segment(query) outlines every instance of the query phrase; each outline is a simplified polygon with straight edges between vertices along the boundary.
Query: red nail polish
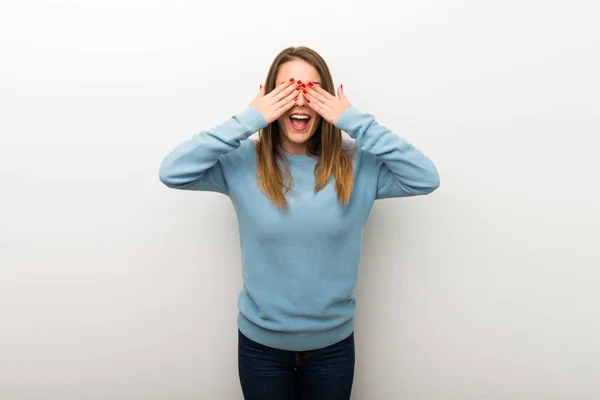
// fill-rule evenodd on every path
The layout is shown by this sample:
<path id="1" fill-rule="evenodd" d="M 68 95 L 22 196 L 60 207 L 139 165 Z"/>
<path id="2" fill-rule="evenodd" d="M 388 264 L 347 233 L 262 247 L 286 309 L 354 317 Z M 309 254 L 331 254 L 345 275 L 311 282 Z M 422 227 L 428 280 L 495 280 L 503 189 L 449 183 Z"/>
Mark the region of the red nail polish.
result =
<path id="1" fill-rule="evenodd" d="M 302 87 L 305 88 L 307 86 L 304 84 L 302 84 Z"/>
<path id="2" fill-rule="evenodd" d="M 295 97 L 294 100 L 297 101 L 298 99 L 298 97 Z"/>
<path id="3" fill-rule="evenodd" d="M 262 89 L 263 85 L 260 85 L 260 89 Z"/>
<path id="4" fill-rule="evenodd" d="M 310 82 L 307 84 L 312 87 L 314 85 L 312 84 L 314 83 Z"/>
<path id="5" fill-rule="evenodd" d="M 304 92 L 302 93 L 307 94 L 307 91 L 305 90 L 302 91 Z"/>
<path id="6" fill-rule="evenodd" d="M 294 78 L 290 78 L 290 82 L 294 82 Z"/>
<path id="7" fill-rule="evenodd" d="M 295 89 L 297 90 L 301 90 L 301 86 L 299 86 Z"/>
<path id="8" fill-rule="evenodd" d="M 298 84 L 302 84 L 302 81 L 300 80 L 299 79 Z"/>
<path id="9" fill-rule="evenodd" d="M 310 100 L 308 99 L 306 99 L 307 103 L 310 103 Z"/>
<path id="10" fill-rule="evenodd" d="M 343 89 L 343 84 L 341 84 L 341 88 Z"/>

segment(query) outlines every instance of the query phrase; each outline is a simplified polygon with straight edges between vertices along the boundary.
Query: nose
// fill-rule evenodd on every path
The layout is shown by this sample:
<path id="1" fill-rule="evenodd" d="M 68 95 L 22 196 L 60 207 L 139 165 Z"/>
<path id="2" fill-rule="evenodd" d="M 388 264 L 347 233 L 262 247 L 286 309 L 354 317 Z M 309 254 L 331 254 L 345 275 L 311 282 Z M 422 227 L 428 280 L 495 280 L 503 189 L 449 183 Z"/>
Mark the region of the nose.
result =
<path id="1" fill-rule="evenodd" d="M 296 104 L 297 106 L 304 107 L 307 105 L 306 100 L 303 93 L 303 90 L 299 90 L 298 93 Z"/>

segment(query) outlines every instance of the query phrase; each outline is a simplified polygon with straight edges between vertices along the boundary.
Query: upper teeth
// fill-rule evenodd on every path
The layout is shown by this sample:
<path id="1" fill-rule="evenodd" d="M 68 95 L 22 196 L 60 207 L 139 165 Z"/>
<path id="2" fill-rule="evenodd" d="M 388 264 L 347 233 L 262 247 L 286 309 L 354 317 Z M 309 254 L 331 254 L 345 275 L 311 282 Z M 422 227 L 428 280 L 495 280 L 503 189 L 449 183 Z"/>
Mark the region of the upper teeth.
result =
<path id="1" fill-rule="evenodd" d="M 291 118 L 298 119 L 308 119 L 310 118 L 306 115 L 292 115 Z"/>

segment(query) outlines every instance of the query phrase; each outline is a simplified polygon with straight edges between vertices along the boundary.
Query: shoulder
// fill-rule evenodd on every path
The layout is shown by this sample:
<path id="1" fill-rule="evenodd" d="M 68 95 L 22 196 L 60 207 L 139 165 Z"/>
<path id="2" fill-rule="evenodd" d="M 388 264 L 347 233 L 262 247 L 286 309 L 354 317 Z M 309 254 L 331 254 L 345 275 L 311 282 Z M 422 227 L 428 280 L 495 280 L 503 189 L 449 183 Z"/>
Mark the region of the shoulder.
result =
<path id="1" fill-rule="evenodd" d="M 352 139 L 342 138 L 342 151 L 349 156 L 350 156 L 354 159 L 355 159 L 361 155 L 360 149 L 357 146 L 354 140 Z"/>

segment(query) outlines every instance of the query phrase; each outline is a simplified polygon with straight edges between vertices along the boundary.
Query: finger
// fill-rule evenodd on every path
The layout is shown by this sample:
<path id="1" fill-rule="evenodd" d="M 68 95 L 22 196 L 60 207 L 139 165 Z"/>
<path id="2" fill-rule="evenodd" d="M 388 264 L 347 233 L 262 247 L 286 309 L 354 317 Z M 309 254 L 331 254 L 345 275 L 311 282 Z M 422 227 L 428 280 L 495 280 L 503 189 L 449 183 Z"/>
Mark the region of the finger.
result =
<path id="1" fill-rule="evenodd" d="M 335 96 L 330 93 L 326 90 L 320 85 L 319 84 L 313 85 L 310 84 L 311 82 L 309 83 L 309 87 L 319 94 L 325 98 L 330 99 L 335 99 Z"/>
<path id="2" fill-rule="evenodd" d="M 292 84 L 283 90 L 278 94 L 274 97 L 274 103 L 277 103 L 291 94 L 295 94 L 297 90 L 300 87 L 296 84 L 292 83 Z"/>
<path id="3" fill-rule="evenodd" d="M 292 100 L 286 102 L 282 102 L 283 105 L 281 107 L 277 109 L 277 113 L 278 113 L 280 117 L 282 115 L 290 109 L 296 104 L 295 97 L 292 97 Z"/>
<path id="4" fill-rule="evenodd" d="M 322 103 L 316 100 L 312 100 L 308 99 L 309 95 L 305 95 L 307 98 L 307 103 L 311 109 L 313 109 L 316 113 L 320 115 L 321 115 L 324 119 L 327 114 L 327 109 L 324 108 Z"/>
<path id="5" fill-rule="evenodd" d="M 279 112 L 283 113 L 284 112 L 296 104 L 296 102 L 298 94 L 296 90 L 292 90 L 292 92 L 275 104 L 275 109 L 279 114 Z"/>
<path id="6" fill-rule="evenodd" d="M 327 92 L 322 89 L 317 88 L 318 85 L 310 86 L 311 85 L 307 86 L 307 87 L 305 91 L 307 91 L 316 99 L 323 103 L 329 103 L 332 98 L 333 100 L 333 96 L 332 96 Z M 325 95 L 320 92 L 322 91 L 329 95 L 330 96 L 331 97 L 326 97 Z"/>
<path id="7" fill-rule="evenodd" d="M 276 96 L 284 90 L 290 87 L 295 82 L 294 78 L 290 78 L 290 79 L 283 82 L 276 86 L 269 94 L 270 96 L 274 97 Z"/>
<path id="8" fill-rule="evenodd" d="M 291 95 L 280 101 L 277 105 L 278 107 L 276 111 L 278 116 L 278 118 L 287 112 L 288 110 L 296 105 L 296 100 L 298 100 L 297 94 L 293 93 Z"/>
<path id="9" fill-rule="evenodd" d="M 343 85 L 339 85 L 337 93 L 338 93 L 338 97 L 342 100 L 347 100 L 343 89 Z"/>
<path id="10" fill-rule="evenodd" d="M 329 107 L 328 107 L 322 102 L 313 96 L 309 93 L 303 95 L 305 96 L 308 105 L 319 114 L 324 117 L 328 113 Z"/>
<path id="11" fill-rule="evenodd" d="M 329 102 L 325 102 L 321 99 L 324 98 L 314 91 L 309 91 L 306 93 L 304 93 L 305 99 L 306 97 L 308 105 L 313 105 L 318 107 L 323 110 L 328 110 L 332 107 L 327 103 Z M 326 101 L 328 100 L 326 98 L 325 101 Z"/>

